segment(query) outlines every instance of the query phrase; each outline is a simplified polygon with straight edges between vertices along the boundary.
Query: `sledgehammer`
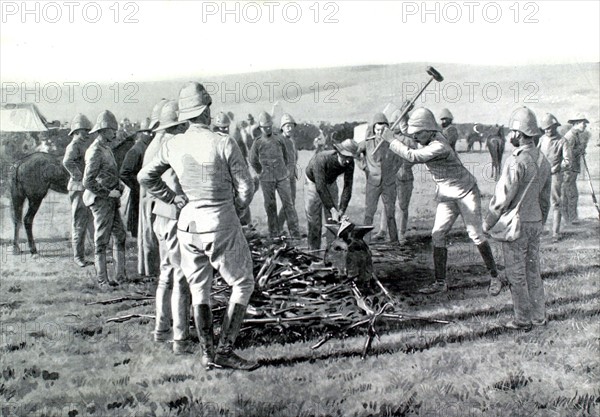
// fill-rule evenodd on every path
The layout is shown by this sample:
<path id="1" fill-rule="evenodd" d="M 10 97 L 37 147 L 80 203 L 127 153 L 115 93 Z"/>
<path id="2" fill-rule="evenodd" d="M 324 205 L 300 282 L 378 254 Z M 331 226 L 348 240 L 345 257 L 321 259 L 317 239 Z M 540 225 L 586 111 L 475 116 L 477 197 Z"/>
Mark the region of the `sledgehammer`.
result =
<path id="1" fill-rule="evenodd" d="M 410 110 L 416 101 L 433 80 L 438 82 L 442 82 L 444 78 L 435 68 L 429 66 L 426 71 L 430 76 L 430 78 L 428 81 L 421 89 L 417 94 L 410 102 L 409 104 L 405 106 L 403 111 L 393 124 L 390 126 L 390 130 L 393 130 L 400 121 Z M 383 142 L 382 140 L 372 153 L 375 154 Z"/>

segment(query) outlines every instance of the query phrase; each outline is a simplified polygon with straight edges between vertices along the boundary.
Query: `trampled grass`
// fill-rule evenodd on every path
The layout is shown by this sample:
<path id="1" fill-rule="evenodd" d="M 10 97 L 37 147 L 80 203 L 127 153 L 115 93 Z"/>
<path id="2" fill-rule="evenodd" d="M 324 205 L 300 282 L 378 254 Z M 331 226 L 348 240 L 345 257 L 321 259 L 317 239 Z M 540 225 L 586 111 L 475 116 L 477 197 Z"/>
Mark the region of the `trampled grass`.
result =
<path id="1" fill-rule="evenodd" d="M 249 332 L 240 335 L 241 355 L 260 360 L 264 366 L 251 373 L 220 370 L 204 371 L 195 356 L 174 357 L 168 344 L 156 344 L 151 341 L 152 320 L 144 318 L 121 323 L 106 323 L 107 318 L 133 313 L 153 314 L 153 302 L 146 300 L 100 305 L 86 303 L 133 293 L 153 294 L 156 282 L 141 278 L 111 293 L 101 293 L 93 286 L 93 268 L 80 269 L 71 263 L 64 236 L 69 227 L 67 196 L 54 196 L 54 203 L 44 205 L 35 225 L 43 256 L 12 255 L 7 245 L 2 246 L 0 295 L 1 339 L 0 407 L 4 416 L 46 416 L 334 416 L 598 416 L 600 404 L 599 326 L 600 306 L 598 227 L 584 182 L 580 183 L 583 224 L 565 229 L 565 238 L 558 244 L 551 244 L 547 234 L 542 239 L 542 272 L 545 283 L 549 324 L 527 333 L 505 331 L 499 324 L 513 314 L 508 291 L 494 298 L 486 296 L 487 277 L 478 255 L 457 222 L 449 250 L 450 291 L 442 295 L 414 295 L 413 289 L 432 279 L 428 232 L 433 214 L 430 200 L 434 185 L 426 177 L 417 183 L 412 208 L 415 214 L 408 245 L 414 256 L 402 265 L 378 258 L 375 269 L 397 299 L 398 307 L 409 314 L 452 319 L 451 325 L 429 324 L 419 320 L 379 323 L 380 339 L 374 342 L 372 352 L 363 362 L 360 358 L 365 334 L 331 340 L 316 351 L 309 348 L 317 341 L 290 336 L 286 345 L 274 338 L 269 344 L 248 339 Z M 361 191 L 356 191 L 349 215 L 360 220 L 364 197 Z M 128 272 L 135 278 L 134 241 L 129 244 Z M 480 176 L 480 186 L 487 202 L 494 186 Z M 262 198 L 259 193 L 252 207 L 260 227 Z M 3 209 L 2 238 L 10 237 L 9 217 Z M 467 161 L 487 161 L 487 154 L 460 154 Z M 296 204 L 304 226 L 301 190 Z M 503 264 L 500 246 L 492 245 L 499 263 Z M 357 173 L 356 190 L 363 186 L 362 173 Z"/>

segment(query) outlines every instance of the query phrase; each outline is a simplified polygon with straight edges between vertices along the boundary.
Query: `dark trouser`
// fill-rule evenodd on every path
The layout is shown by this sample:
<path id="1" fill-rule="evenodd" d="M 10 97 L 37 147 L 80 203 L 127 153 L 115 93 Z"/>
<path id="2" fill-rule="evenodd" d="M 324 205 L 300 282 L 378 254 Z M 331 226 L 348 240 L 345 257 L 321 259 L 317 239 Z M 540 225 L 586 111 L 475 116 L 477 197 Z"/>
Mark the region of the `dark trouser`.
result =
<path id="1" fill-rule="evenodd" d="M 310 250 L 317 250 L 321 248 L 321 238 L 322 222 L 324 207 L 316 188 L 315 184 L 306 178 L 304 195 L 305 199 L 305 210 L 308 227 L 308 245 Z M 335 202 L 338 200 L 338 190 L 337 183 L 334 182 L 328 186 L 329 191 Z M 326 217 L 328 217 L 330 213 L 325 213 Z"/>
<path id="2" fill-rule="evenodd" d="M 289 178 L 290 187 L 291 193 L 292 204 L 295 206 L 297 190 L 296 183 L 297 181 L 294 175 L 292 173 Z M 278 218 L 279 230 L 283 230 L 287 219 L 286 217 L 284 208 L 282 207 L 279 211 Z"/>
<path id="3" fill-rule="evenodd" d="M 578 172 L 570 171 L 565 171 L 562 186 L 562 211 L 563 217 L 568 224 L 578 218 L 577 211 L 578 197 L 577 180 Z"/>
<path id="4" fill-rule="evenodd" d="M 511 287 L 511 291 L 516 322 L 520 324 L 528 324 L 533 321 L 542 322 L 545 318 L 545 299 L 543 283 L 540 273 L 539 258 L 540 237 L 542 232 L 542 222 L 521 222 L 521 236 L 513 242 L 503 242 L 502 246 L 506 268 L 506 275 Z"/>
<path id="5" fill-rule="evenodd" d="M 395 218 L 395 203 L 397 194 L 395 182 L 388 184 L 373 185 L 367 182 L 366 187 L 365 215 L 364 222 L 365 225 L 372 225 L 378 202 L 380 197 L 382 198 L 384 206 L 384 212 L 383 214 L 386 218 L 391 242 L 398 241 L 398 236 Z M 370 240 L 370 233 L 363 239 L 368 243 Z"/>
<path id="6" fill-rule="evenodd" d="M 278 237 L 281 232 L 279 228 L 277 213 L 276 191 L 279 195 L 286 218 L 290 235 L 295 236 L 299 235 L 297 214 L 292 199 L 290 185 L 290 181 L 286 178 L 278 181 L 261 181 L 261 185 L 263 193 L 265 210 L 267 214 L 269 233 L 271 237 Z"/>
<path id="7" fill-rule="evenodd" d="M 72 218 L 72 243 L 74 251 L 74 259 L 83 261 L 84 259 L 86 232 L 90 239 L 93 239 L 94 233 L 94 229 L 93 216 L 91 210 L 83 202 L 83 191 L 69 191 L 69 196 L 71 204 Z"/>

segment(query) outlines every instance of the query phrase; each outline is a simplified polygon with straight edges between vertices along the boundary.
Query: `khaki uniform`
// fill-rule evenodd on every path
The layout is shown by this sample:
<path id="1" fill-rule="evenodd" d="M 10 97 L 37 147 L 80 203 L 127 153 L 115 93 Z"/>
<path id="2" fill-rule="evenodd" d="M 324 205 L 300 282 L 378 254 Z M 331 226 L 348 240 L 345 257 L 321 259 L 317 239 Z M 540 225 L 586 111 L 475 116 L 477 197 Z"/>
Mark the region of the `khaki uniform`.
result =
<path id="1" fill-rule="evenodd" d="M 561 200 L 564 171 L 570 168 L 570 152 L 564 138 L 558 135 L 551 137 L 544 135 L 539 139 L 538 148 L 547 158 L 551 166 L 551 203 L 553 211 L 553 227 L 552 229 L 553 237 L 557 238 L 560 231 L 561 214 Z"/>
<path id="2" fill-rule="evenodd" d="M 545 301 L 544 290 L 539 267 L 539 246 L 542 229 L 548 215 L 550 204 L 551 178 L 551 165 L 544 156 L 539 164 L 540 152 L 532 142 L 516 149 L 506 162 L 494 193 L 485 222 L 490 228 L 494 226 L 502 214 L 516 206 L 533 176 L 537 174 L 523 199 L 519 209 L 521 224 L 521 235 L 516 241 L 502 243 L 507 277 L 510 283 L 516 324 L 527 326 L 534 321 L 539 323 L 545 321 Z"/>
<path id="3" fill-rule="evenodd" d="M 209 304 L 214 269 L 218 270 L 226 282 L 233 287 L 230 302 L 247 305 L 254 288 L 253 266 L 250 251 L 240 224 L 239 213 L 247 208 L 253 196 L 253 181 L 239 148 L 229 136 L 213 132 L 206 125 L 192 124 L 186 133 L 174 136 L 160 150 L 156 157 L 142 169 L 138 177 L 140 183 L 156 197 L 166 203 L 171 203 L 177 194 L 161 180 L 162 174 L 172 167 L 189 202 L 182 210 L 179 217 L 177 234 L 181 252 L 181 268 L 189 283 L 193 305 Z"/>
<path id="4" fill-rule="evenodd" d="M 357 152 L 358 156 L 362 155 L 362 159 L 358 163 L 360 168 L 364 170 L 366 175 L 365 210 L 364 225 L 372 225 L 378 202 L 381 196 L 384 206 L 384 212 L 382 217 L 386 218 L 391 241 L 394 242 L 398 241 L 398 235 L 395 217 L 395 204 L 397 195 L 396 184 L 396 174 L 401 162 L 400 158 L 394 153 L 389 150 L 389 143 L 380 138 L 376 138 L 372 140 L 366 140 L 360 143 Z M 381 142 L 381 146 L 373 156 L 373 151 Z M 369 233 L 365 239 L 367 242 L 371 239 Z M 373 134 L 372 128 L 369 133 Z"/>
<path id="5" fill-rule="evenodd" d="M 291 236 L 295 237 L 299 236 L 298 221 L 297 214 L 292 199 L 288 170 L 287 169 L 289 158 L 287 152 L 286 146 L 278 135 L 272 134 L 271 136 L 258 138 L 254 143 L 250 153 L 249 162 L 252 167 L 259 176 L 264 199 L 264 205 L 268 220 L 268 229 L 271 237 L 277 237 L 281 234 L 277 214 L 276 191 L 279 195 L 288 224 L 288 228 Z"/>
<path id="6" fill-rule="evenodd" d="M 578 218 L 577 208 L 578 204 L 578 199 L 577 178 L 581 170 L 581 156 L 585 154 L 585 143 L 580 139 L 581 134 L 573 129 L 571 129 L 565 134 L 564 138 L 566 143 L 567 151 L 571 158 L 569 167 L 565 169 L 562 190 L 563 201 L 562 210 L 563 216 L 569 224 Z"/>
<path id="7" fill-rule="evenodd" d="M 458 135 L 458 131 L 457 129 L 454 125 L 450 124 L 450 125 L 444 128 L 442 132 L 451 148 L 454 150 L 457 142 L 459 138 Z"/>
<path id="8" fill-rule="evenodd" d="M 459 215 L 462 216 L 470 239 L 478 246 L 487 240 L 483 235 L 481 219 L 481 199 L 475 178 L 462 164 L 456 153 L 441 134 L 437 134 L 434 140 L 424 147 L 417 149 L 411 149 L 399 140 L 390 143 L 390 149 L 395 152 L 410 163 L 424 163 L 436 183 L 436 195 L 437 207 L 432 234 L 433 246 L 442 248 L 446 247 L 446 237 Z"/>
<path id="9" fill-rule="evenodd" d="M 95 231 L 95 254 L 104 254 L 112 234 L 115 248 L 117 252 L 125 250 L 126 234 L 119 210 L 120 199 L 108 197 L 110 191 L 116 189 L 122 192 L 124 188 L 119 179 L 119 171 L 111 148 L 102 144 L 96 139 L 85 153 L 85 168 L 83 178 L 83 185 L 85 189 L 83 196 L 84 203 L 89 206 L 93 214 Z"/>
<path id="10" fill-rule="evenodd" d="M 82 183 L 85 166 L 85 153 L 90 145 L 83 140 L 74 140 L 67 146 L 63 160 L 63 165 L 70 175 L 70 177 L 67 188 L 71 205 L 72 223 L 71 221 L 72 235 L 72 243 L 74 251 L 74 259 L 84 261 L 86 231 L 89 238 L 93 241 L 94 231 L 93 218 L 91 210 L 84 204 L 83 199 L 84 188 Z"/>
<path id="11" fill-rule="evenodd" d="M 173 320 L 173 341 L 181 341 L 189 339 L 189 315 L 190 295 L 189 286 L 181 267 L 181 255 L 179 243 L 177 236 L 177 223 L 179 215 L 179 211 L 175 205 L 166 203 L 160 200 L 156 199 L 153 209 L 155 217 L 153 224 L 153 230 L 158 240 L 160 259 L 160 272 L 157 289 L 156 300 L 156 312 L 155 335 L 164 335 L 169 332 L 171 319 Z M 172 168 L 162 174 L 161 178 L 167 186 L 178 195 L 184 194 L 176 174 Z M 161 147 L 175 136 L 165 132 L 159 139 Z"/>
<path id="12" fill-rule="evenodd" d="M 399 236 L 404 237 L 407 230 L 409 206 L 414 186 L 414 176 L 412 170 L 412 164 L 405 160 L 401 159 L 400 166 L 396 175 L 396 186 L 397 202 L 400 216 L 400 220 L 398 226 Z M 386 216 L 381 216 L 380 227 L 380 233 L 388 233 Z"/>
<path id="13" fill-rule="evenodd" d="M 293 139 L 284 135 L 280 136 L 286 148 L 288 159 L 287 168 L 291 194 L 292 202 L 295 208 L 297 188 L 298 170 L 297 166 L 298 156 L 298 151 Z M 278 215 L 279 229 L 283 230 L 286 219 L 284 207 L 283 206 L 280 210 Z"/>

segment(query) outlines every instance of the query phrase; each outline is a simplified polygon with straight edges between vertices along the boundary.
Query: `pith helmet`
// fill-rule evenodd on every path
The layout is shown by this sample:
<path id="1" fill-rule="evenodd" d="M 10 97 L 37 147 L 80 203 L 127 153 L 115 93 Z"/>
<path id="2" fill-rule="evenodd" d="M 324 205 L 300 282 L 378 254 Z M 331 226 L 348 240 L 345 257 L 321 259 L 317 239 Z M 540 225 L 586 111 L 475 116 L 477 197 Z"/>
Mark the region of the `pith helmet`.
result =
<path id="1" fill-rule="evenodd" d="M 230 126 L 230 120 L 227 114 L 223 112 L 219 112 L 216 117 L 215 119 L 214 126 L 219 127 L 226 127 Z"/>
<path id="2" fill-rule="evenodd" d="M 206 109 L 206 108 L 212 104 L 212 99 L 202 84 L 195 82 L 189 82 L 183 86 L 180 91 L 178 100 L 179 112 L 178 121 L 185 121 L 201 115 Z"/>
<path id="3" fill-rule="evenodd" d="M 158 127 L 154 129 L 157 131 L 165 130 L 173 126 L 185 123 L 184 121 L 178 121 L 178 105 L 177 101 L 173 100 L 168 100 L 162 107 L 160 114 Z"/>
<path id="4" fill-rule="evenodd" d="M 441 110 L 439 117 L 440 120 L 446 118 L 452 120 L 453 120 L 453 116 L 451 112 L 446 108 L 445 108 Z"/>
<path id="5" fill-rule="evenodd" d="M 372 123 L 373 127 L 376 124 L 385 124 L 389 125 L 388 119 L 387 118 L 384 113 L 378 112 L 380 113 L 376 113 L 373 118 Z"/>
<path id="6" fill-rule="evenodd" d="M 575 124 L 576 122 L 583 121 L 589 124 L 590 123 L 583 113 L 579 113 L 573 118 L 568 120 L 568 123 L 571 124 Z"/>
<path id="7" fill-rule="evenodd" d="M 344 156 L 355 157 L 358 150 L 358 143 L 352 139 L 347 139 L 345 140 L 339 144 L 335 144 L 333 145 L 338 152 Z"/>
<path id="8" fill-rule="evenodd" d="M 97 118 L 96 123 L 90 133 L 94 133 L 102 129 L 111 128 L 109 129 L 118 130 L 118 123 L 116 118 L 112 112 L 106 110 L 99 114 Z"/>
<path id="9" fill-rule="evenodd" d="M 141 121 L 140 126 L 137 130 L 137 132 L 148 132 L 152 131 L 151 127 L 150 126 L 151 122 L 150 118 L 145 118 Z"/>
<path id="10" fill-rule="evenodd" d="M 282 115 L 280 125 L 280 126 L 282 129 L 285 124 L 291 124 L 296 125 L 296 123 L 292 116 L 290 114 L 286 113 Z"/>
<path id="11" fill-rule="evenodd" d="M 520 107 L 513 111 L 510 117 L 509 122 L 509 129 L 519 131 L 528 136 L 535 136 L 539 134 L 537 119 L 533 111 L 526 107 Z"/>
<path id="12" fill-rule="evenodd" d="M 70 125 L 70 129 L 69 136 L 73 134 L 76 130 L 83 129 L 91 130 L 92 129 L 92 125 L 90 120 L 84 115 L 80 113 L 73 118 L 73 119 Z"/>
<path id="13" fill-rule="evenodd" d="M 159 122 L 161 111 L 163 107 L 168 100 L 164 98 L 163 98 L 153 107 L 152 111 L 149 128 L 152 130 L 156 128 Z"/>
<path id="14" fill-rule="evenodd" d="M 441 130 L 435 119 L 434 115 L 429 109 L 425 108 L 417 108 L 412 114 L 409 118 L 408 122 L 408 126 L 407 133 L 412 134 L 422 131 L 436 131 L 440 132 Z"/>
<path id="15" fill-rule="evenodd" d="M 259 127 L 268 127 L 273 125 L 272 118 L 272 116 L 268 113 L 266 111 L 262 111 L 259 115 L 258 119 L 259 125 Z"/>
<path id="16" fill-rule="evenodd" d="M 540 128 L 543 130 L 550 128 L 552 126 L 557 125 L 555 126 L 560 126 L 560 124 L 556 118 L 551 114 L 547 112 L 541 120 L 540 124 Z"/>

